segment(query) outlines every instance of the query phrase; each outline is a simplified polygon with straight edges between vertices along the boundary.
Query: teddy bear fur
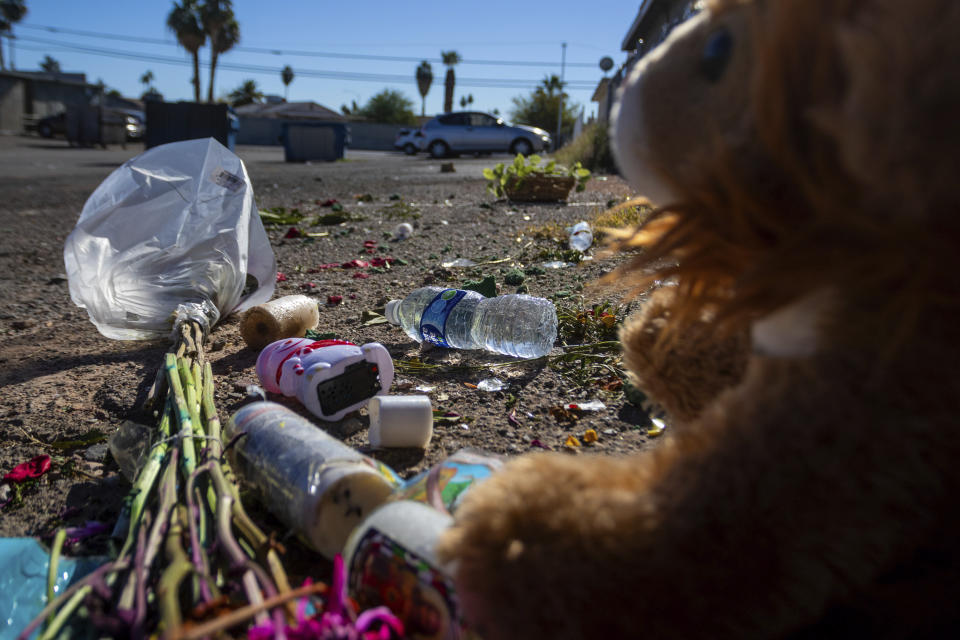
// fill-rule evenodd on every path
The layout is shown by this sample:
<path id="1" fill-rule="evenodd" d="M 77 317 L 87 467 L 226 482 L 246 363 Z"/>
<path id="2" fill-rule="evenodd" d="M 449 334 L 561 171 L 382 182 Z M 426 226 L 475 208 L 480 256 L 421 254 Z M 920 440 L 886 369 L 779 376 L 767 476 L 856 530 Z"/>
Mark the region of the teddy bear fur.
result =
<path id="1" fill-rule="evenodd" d="M 618 248 L 635 252 L 620 275 L 641 288 L 657 280 L 674 283 L 623 329 L 625 361 L 639 385 L 669 410 L 677 423 L 666 437 L 642 453 L 622 457 L 549 453 L 522 455 L 467 495 L 437 550 L 451 564 L 466 618 L 485 640 L 592 638 L 956 637 L 960 624 L 960 435 L 960 189 L 957 178 L 960 149 L 960 3 L 951 0 L 727 0 L 714 2 L 632 70 L 621 92 L 615 135 L 619 166 L 636 187 L 662 205 L 643 228 L 619 238 Z M 703 62 L 721 30 L 733 37 L 720 77 L 704 73 Z"/>

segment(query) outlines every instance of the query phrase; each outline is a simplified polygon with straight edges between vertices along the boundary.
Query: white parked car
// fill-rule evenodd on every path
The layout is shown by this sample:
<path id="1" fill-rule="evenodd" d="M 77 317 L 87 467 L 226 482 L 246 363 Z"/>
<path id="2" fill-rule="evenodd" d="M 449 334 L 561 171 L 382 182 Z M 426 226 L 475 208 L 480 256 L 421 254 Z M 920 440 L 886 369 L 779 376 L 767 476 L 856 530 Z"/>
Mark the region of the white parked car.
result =
<path id="1" fill-rule="evenodd" d="M 451 112 L 434 118 L 423 125 L 420 149 L 429 152 L 432 157 L 439 158 L 452 154 L 465 153 L 488 153 L 501 152 L 526 155 L 548 149 L 552 141 L 549 133 L 542 129 L 524 125 L 509 125 L 501 119 L 489 114 L 480 112 Z"/>
<path id="2" fill-rule="evenodd" d="M 415 155 L 421 148 L 421 140 L 423 135 L 419 129 L 412 129 L 404 128 L 399 130 L 393 146 L 397 150 L 402 151 L 408 155 Z"/>

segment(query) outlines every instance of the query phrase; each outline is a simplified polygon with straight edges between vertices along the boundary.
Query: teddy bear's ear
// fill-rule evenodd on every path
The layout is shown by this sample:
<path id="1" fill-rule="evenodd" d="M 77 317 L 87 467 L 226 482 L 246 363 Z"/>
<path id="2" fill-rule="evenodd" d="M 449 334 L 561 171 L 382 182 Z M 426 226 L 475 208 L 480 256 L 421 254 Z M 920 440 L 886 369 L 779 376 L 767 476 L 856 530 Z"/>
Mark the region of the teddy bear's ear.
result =
<path id="1" fill-rule="evenodd" d="M 960 148 L 960 3 L 955 0 L 872 0 L 864 3 L 851 22 L 838 27 L 839 49 L 846 76 L 845 96 L 836 110 L 814 115 L 837 141 L 842 164 L 862 186 L 869 205 L 895 216 L 906 214 L 918 222 L 929 221 L 945 214 L 952 215 L 960 203 L 960 190 L 957 186 Z"/>
<path id="2" fill-rule="evenodd" d="M 751 76 L 749 6 L 745 3 L 726 2 L 731 6 L 723 8 L 712 2 L 708 9 L 675 28 L 666 40 L 636 63 L 618 91 L 618 99 L 612 114 L 612 144 L 621 173 L 641 195 L 662 206 L 683 198 L 692 183 L 701 183 L 704 174 L 716 163 L 714 150 L 718 147 L 738 148 L 743 138 L 742 131 L 749 116 L 749 80 Z"/>

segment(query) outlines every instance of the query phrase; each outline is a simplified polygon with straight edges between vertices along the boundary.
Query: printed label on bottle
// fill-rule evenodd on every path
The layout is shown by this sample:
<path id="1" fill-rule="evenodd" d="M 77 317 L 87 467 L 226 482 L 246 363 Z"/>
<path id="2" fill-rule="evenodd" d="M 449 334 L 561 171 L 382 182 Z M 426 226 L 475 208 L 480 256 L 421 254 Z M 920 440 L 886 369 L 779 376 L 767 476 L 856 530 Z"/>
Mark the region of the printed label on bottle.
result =
<path id="1" fill-rule="evenodd" d="M 446 289 L 438 294 L 425 309 L 421 317 L 419 332 L 423 341 L 438 346 L 450 348 L 446 338 L 446 322 L 451 311 L 467 293 L 467 291 L 452 289 Z"/>
<path id="2" fill-rule="evenodd" d="M 350 593 L 363 608 L 386 606 L 403 621 L 406 637 L 416 640 L 463 640 L 471 636 L 464 634 L 459 613 L 459 605 L 452 582 L 441 572 L 425 560 L 373 526 L 363 535 L 351 559 L 348 575 Z"/>

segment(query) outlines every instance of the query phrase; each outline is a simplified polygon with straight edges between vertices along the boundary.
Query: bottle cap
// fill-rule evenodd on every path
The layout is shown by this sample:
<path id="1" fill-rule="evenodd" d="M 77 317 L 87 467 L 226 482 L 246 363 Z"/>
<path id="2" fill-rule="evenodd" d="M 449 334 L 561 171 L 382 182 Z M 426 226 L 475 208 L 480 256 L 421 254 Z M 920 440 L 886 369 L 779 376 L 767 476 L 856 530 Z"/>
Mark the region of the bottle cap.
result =
<path id="1" fill-rule="evenodd" d="M 396 448 L 403 447 L 425 448 L 432 438 L 433 426 L 432 406 L 429 397 L 422 395 L 396 396 L 384 395 L 372 397 L 367 407 L 370 419 L 369 438 L 370 444 L 374 447 Z"/>
<path id="2" fill-rule="evenodd" d="M 397 308 L 401 301 L 399 300 L 391 300 L 386 303 L 384 315 L 388 322 L 393 325 L 400 325 L 399 319 L 397 316 Z"/>

